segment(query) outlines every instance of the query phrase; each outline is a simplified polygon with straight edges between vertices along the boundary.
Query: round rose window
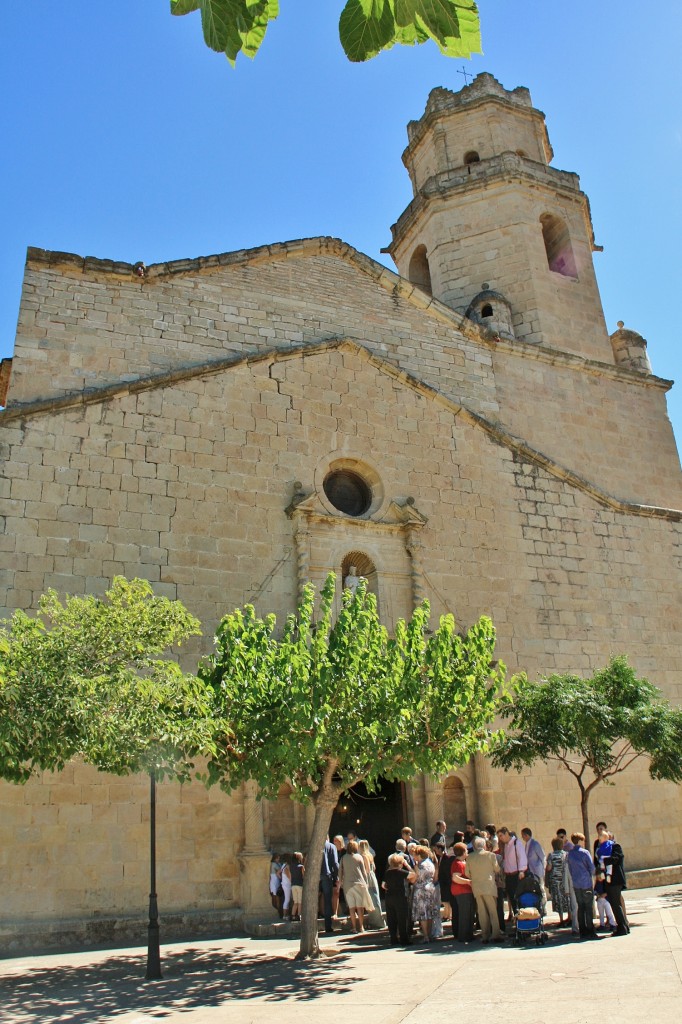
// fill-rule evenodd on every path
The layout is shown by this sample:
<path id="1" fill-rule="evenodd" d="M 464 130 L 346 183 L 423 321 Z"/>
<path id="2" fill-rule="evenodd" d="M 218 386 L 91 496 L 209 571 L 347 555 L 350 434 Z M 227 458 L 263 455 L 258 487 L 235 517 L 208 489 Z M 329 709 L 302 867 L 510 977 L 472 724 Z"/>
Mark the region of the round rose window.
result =
<path id="1" fill-rule="evenodd" d="M 329 473 L 324 480 L 323 486 L 326 497 L 336 509 L 350 516 L 358 517 L 364 514 L 369 510 L 372 500 L 372 493 L 370 488 L 363 478 L 357 474 L 347 469 L 338 469 Z"/>

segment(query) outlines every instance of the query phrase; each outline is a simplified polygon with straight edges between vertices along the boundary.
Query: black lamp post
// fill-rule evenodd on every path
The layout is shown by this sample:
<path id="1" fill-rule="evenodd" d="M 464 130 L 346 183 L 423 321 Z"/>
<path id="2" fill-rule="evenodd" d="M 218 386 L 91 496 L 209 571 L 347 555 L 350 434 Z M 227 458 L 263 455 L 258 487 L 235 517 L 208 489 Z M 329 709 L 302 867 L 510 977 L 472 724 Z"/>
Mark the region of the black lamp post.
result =
<path id="1" fill-rule="evenodd" d="M 150 884 L 149 907 L 148 944 L 146 980 L 157 980 L 162 979 L 160 956 L 160 947 L 158 909 L 156 887 L 156 804 L 155 773 L 152 769 L 150 773 Z"/>

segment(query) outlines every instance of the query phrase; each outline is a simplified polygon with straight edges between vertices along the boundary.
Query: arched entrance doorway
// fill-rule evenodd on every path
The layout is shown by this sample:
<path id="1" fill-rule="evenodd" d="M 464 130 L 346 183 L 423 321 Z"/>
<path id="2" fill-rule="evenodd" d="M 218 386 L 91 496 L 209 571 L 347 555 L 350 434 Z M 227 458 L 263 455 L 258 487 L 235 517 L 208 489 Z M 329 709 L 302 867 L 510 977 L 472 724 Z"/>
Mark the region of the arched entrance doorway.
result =
<path id="1" fill-rule="evenodd" d="M 364 783 L 358 783 L 348 791 L 342 795 L 335 809 L 330 826 L 330 836 L 339 834 L 346 837 L 349 830 L 356 832 L 361 839 L 367 839 L 375 853 L 377 876 L 381 881 L 389 853 L 394 852 L 396 840 L 400 837 L 400 831 L 405 821 L 404 787 L 402 783 L 380 779 L 376 792 L 369 794 Z"/>

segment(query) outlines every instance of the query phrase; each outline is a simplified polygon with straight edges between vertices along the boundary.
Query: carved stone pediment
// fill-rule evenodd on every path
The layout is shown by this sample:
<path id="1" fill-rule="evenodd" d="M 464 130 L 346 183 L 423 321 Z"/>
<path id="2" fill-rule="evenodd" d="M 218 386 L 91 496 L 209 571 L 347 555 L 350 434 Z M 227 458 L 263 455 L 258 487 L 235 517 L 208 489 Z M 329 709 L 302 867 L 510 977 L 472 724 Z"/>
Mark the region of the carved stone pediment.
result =
<path id="1" fill-rule="evenodd" d="M 297 482 L 294 486 L 294 494 L 285 511 L 292 524 L 296 552 L 298 592 L 300 597 L 307 582 L 311 580 L 319 585 L 331 568 L 342 580 L 350 562 L 361 567 L 361 575 L 368 577 L 370 588 L 381 598 L 383 611 L 389 621 L 401 616 L 405 617 L 425 598 L 421 562 L 421 532 L 428 518 L 418 510 L 413 497 L 383 497 L 379 504 L 362 515 L 354 516 L 336 509 L 320 490 L 307 490 Z"/>
<path id="2" fill-rule="evenodd" d="M 366 516 L 354 517 L 339 511 L 331 512 L 318 493 L 314 491 L 308 492 L 296 491 L 290 503 L 285 510 L 286 515 L 291 519 L 303 517 L 310 522 L 326 523 L 331 526 L 342 523 L 346 526 L 356 526 L 361 529 L 391 530 L 422 527 L 428 522 L 427 517 L 418 510 L 412 497 L 391 499 L 378 513 Z"/>
<path id="3" fill-rule="evenodd" d="M 428 521 L 427 517 L 418 510 L 412 497 L 406 499 L 392 500 L 387 508 L 387 516 L 392 518 L 396 524 L 401 524 L 405 526 L 420 527 L 425 525 Z"/>

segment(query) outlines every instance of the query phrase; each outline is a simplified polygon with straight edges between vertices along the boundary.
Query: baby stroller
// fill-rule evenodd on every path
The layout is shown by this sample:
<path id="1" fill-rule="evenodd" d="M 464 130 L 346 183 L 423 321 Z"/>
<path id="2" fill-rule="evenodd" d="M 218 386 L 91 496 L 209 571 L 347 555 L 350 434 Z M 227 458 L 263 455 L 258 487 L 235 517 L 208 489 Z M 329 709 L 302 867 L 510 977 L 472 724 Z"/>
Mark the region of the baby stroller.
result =
<path id="1" fill-rule="evenodd" d="M 543 919 L 545 907 L 545 898 L 544 891 L 540 882 L 535 876 L 529 873 L 526 877 L 519 882 L 516 894 L 518 908 L 515 914 L 515 925 L 514 942 L 521 943 L 532 939 L 537 944 L 544 944 L 548 939 L 548 933 L 544 930 Z"/>

